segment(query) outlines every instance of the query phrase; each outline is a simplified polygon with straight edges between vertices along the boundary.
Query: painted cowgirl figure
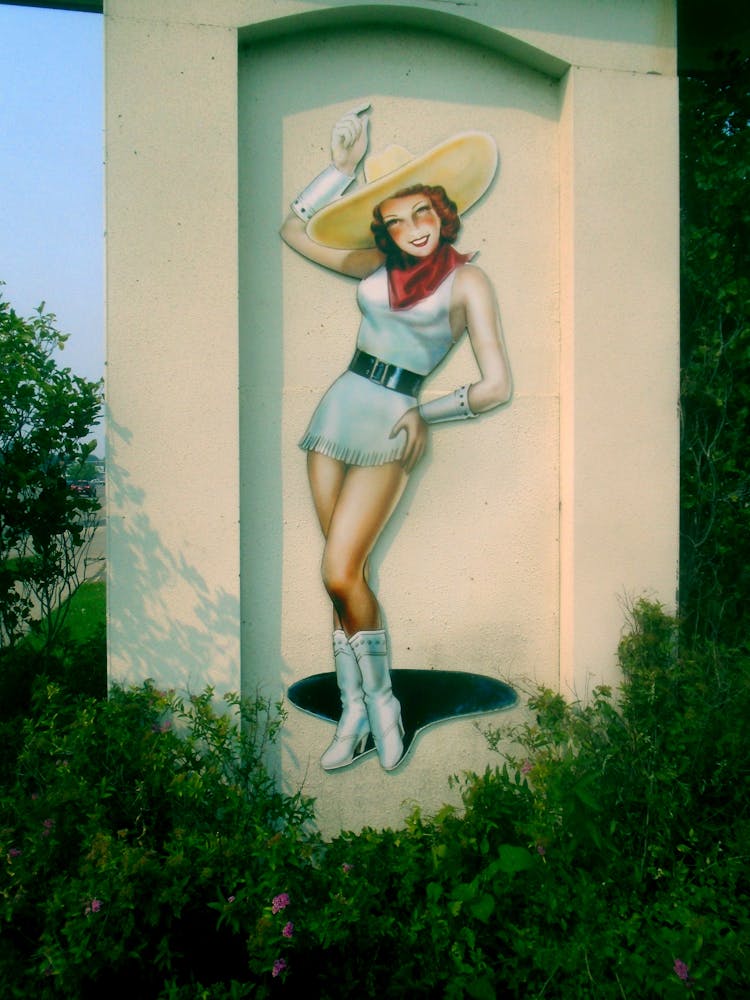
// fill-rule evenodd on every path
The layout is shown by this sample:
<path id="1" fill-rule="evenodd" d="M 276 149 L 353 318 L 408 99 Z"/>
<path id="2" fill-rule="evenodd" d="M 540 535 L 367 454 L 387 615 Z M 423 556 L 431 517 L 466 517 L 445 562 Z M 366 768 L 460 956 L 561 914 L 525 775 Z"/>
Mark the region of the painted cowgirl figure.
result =
<path id="1" fill-rule="evenodd" d="M 459 213 L 468 209 L 487 190 L 497 166 L 495 142 L 483 132 L 461 133 L 417 158 L 395 146 L 364 162 L 364 182 L 344 196 L 368 147 L 368 104 L 345 115 L 332 130 L 332 163 L 296 198 L 280 232 L 286 244 L 312 261 L 360 280 L 357 295 L 362 316 L 353 362 L 322 398 L 302 439 L 312 497 L 325 541 L 321 576 L 333 606 L 335 672 L 343 706 L 334 738 L 320 762 L 329 771 L 348 765 L 363 751 L 371 733 L 382 767 L 392 771 L 404 756 L 402 709 L 391 688 L 388 643 L 378 602 L 366 579 L 368 557 L 403 492 L 408 476 L 424 453 L 430 424 L 470 418 L 510 400 L 511 379 L 494 292 L 486 275 L 452 247 L 460 226 Z M 481 374 L 478 381 L 420 405 L 418 399 L 421 384 L 466 330 Z"/>

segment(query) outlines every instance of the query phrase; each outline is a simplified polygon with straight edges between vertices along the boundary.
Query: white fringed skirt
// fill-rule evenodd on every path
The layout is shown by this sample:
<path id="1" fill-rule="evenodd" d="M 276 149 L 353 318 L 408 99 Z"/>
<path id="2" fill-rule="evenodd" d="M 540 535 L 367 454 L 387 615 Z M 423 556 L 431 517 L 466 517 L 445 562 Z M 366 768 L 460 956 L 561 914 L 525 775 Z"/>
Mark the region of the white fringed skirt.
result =
<path id="1" fill-rule="evenodd" d="M 375 466 L 398 460 L 402 457 L 406 442 L 405 432 L 401 431 L 394 439 L 389 436 L 393 427 L 405 412 L 417 404 L 416 398 L 384 387 L 350 371 L 346 371 L 328 389 L 314 412 L 300 446 L 303 450 L 319 452 L 350 465 Z"/>

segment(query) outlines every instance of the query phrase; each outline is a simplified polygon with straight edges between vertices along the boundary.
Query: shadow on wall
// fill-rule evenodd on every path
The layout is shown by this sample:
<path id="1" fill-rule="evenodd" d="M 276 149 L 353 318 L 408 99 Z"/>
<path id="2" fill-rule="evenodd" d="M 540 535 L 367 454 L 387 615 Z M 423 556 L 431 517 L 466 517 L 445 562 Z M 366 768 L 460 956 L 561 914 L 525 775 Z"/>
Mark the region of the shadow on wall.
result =
<path id="1" fill-rule="evenodd" d="M 240 610 L 238 596 L 223 589 L 213 589 L 186 556 L 166 546 L 148 515 L 146 494 L 134 484 L 118 453 L 130 444 L 133 434 L 115 420 L 110 411 L 108 450 L 108 609 L 109 683 L 138 684 L 151 677 L 158 686 L 190 693 L 202 691 L 210 684 L 220 698 L 227 691 L 239 691 L 238 635 Z"/>

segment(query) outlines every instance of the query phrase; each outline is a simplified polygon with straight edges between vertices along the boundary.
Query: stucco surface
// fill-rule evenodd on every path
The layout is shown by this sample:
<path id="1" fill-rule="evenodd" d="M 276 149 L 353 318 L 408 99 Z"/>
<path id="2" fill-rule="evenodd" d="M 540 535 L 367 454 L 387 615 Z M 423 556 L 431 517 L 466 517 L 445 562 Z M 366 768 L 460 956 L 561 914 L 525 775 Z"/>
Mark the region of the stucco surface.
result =
<path id="1" fill-rule="evenodd" d="M 512 405 L 469 425 L 440 427 L 433 432 L 430 451 L 373 555 L 371 573 L 392 637 L 394 667 L 477 671 L 517 682 L 558 684 L 558 450 L 558 83 L 498 55 L 453 42 L 408 31 L 380 30 L 366 35 L 342 30 L 246 50 L 240 61 L 241 300 L 243 481 L 244 683 L 287 684 L 331 666 L 330 607 L 318 574 L 322 544 L 306 482 L 304 457 L 296 446 L 318 398 L 349 362 L 358 324 L 354 282 L 316 267 L 279 244 L 277 227 L 296 191 L 326 163 L 331 126 L 342 113 L 361 99 L 372 103 L 371 149 L 394 142 L 418 152 L 463 128 L 481 128 L 497 137 L 502 166 L 490 193 L 466 219 L 459 249 L 480 251 L 477 260 L 496 286 L 514 372 L 515 395 Z M 293 708 L 286 730 L 283 764 L 286 774 L 311 782 L 331 732 L 324 722 L 311 726 Z M 434 785 L 434 801 L 427 778 L 434 764 L 426 735 L 426 760 L 420 743 L 392 786 L 394 797 L 428 798 L 436 808 L 447 791 L 444 779 Z M 470 723 L 445 725 L 435 740 L 449 740 L 454 765 L 484 769 L 488 750 Z M 468 342 L 464 341 L 430 382 L 426 395 L 439 395 L 478 375 Z M 257 392 L 269 386 L 266 432 L 257 423 Z M 378 766 L 373 759 L 357 769 L 359 783 Z M 274 176 L 266 177 L 260 158 L 276 162 Z M 336 101 L 342 79 L 348 80 L 348 99 Z M 433 97 L 436 79 L 450 99 Z M 265 571 L 253 580 L 253 568 L 261 562 Z M 496 92 L 503 92 L 503 107 L 495 107 Z M 339 74 L 320 73 L 334 64 Z M 419 64 L 409 57 L 419 48 Z"/>
<path id="2" fill-rule="evenodd" d="M 236 143 L 236 36 L 231 30 L 182 24 L 122 22 L 107 23 L 107 218 L 108 608 L 112 679 L 136 680 L 166 672 L 165 680 L 200 688 L 208 682 L 222 689 L 237 689 L 239 662 L 239 587 L 237 404 L 237 298 L 232 289 L 237 266 L 237 167 L 231 155 Z"/>
<path id="3" fill-rule="evenodd" d="M 433 27 L 454 18 L 457 23 L 453 31 L 476 36 L 475 26 L 485 30 L 484 44 L 511 47 L 514 40 L 550 58 L 574 65 L 674 75 L 676 63 L 676 18 L 674 4 L 669 0 L 634 3 L 602 2 L 598 0 L 557 0 L 553 3 L 536 2 L 531 6 L 527 0 L 478 0 L 470 5 L 442 0 L 388 0 L 375 4 L 350 0 L 177 0 L 107 0 L 107 13 L 113 17 L 230 27 L 248 27 L 261 31 L 264 25 L 293 30 L 335 23 L 351 23 L 358 20 Z M 493 37 L 485 29 L 506 37 Z"/>
<path id="4" fill-rule="evenodd" d="M 379 4 L 225 0 L 109 0 L 106 11 L 107 93 L 107 338 L 110 670 L 114 680 L 156 679 L 160 684 L 279 693 L 293 680 L 329 665 L 328 605 L 318 578 L 320 543 L 296 442 L 321 391 L 349 360 L 357 323 L 352 282 L 313 267 L 282 247 L 277 228 L 293 194 L 327 161 L 327 135 L 337 114 L 365 96 L 373 105 L 373 145 L 395 141 L 419 151 L 460 128 L 483 128 L 497 137 L 502 169 L 482 205 L 467 218 L 460 249 L 474 249 L 496 287 L 516 385 L 512 405 L 469 425 L 437 428 L 427 455 L 372 562 L 393 640 L 395 666 L 475 669 L 515 682 L 522 692 L 538 681 L 582 697 L 597 683 L 617 681 L 616 646 L 626 601 L 645 592 L 673 607 L 677 564 L 677 353 L 678 305 L 677 124 L 673 4 L 659 0 L 630 4 L 567 0 L 561 3 Z M 342 775 L 324 775 L 316 760 L 331 732 L 319 721 L 296 712 L 287 724 L 279 762 L 286 782 L 318 796 L 323 829 L 398 822 L 410 798 L 435 809 L 450 796 L 446 775 L 493 760 L 471 720 L 428 730 L 404 769 L 386 776 L 372 759 Z M 464 343 L 432 380 L 429 392 L 442 393 L 475 376 L 470 349 Z M 357 28 L 363 17 L 379 27 Z"/>
<path id="5" fill-rule="evenodd" d="M 561 502 L 562 687 L 583 698 L 594 683 L 616 683 L 619 677 L 614 656 L 607 656 L 597 635 L 616 635 L 629 604 L 644 594 L 675 607 L 677 579 L 677 520 L 679 467 L 677 429 L 679 334 L 678 324 L 677 105 L 675 82 L 656 76 L 581 69 L 566 80 L 561 123 L 561 196 L 563 244 L 561 255 Z"/>

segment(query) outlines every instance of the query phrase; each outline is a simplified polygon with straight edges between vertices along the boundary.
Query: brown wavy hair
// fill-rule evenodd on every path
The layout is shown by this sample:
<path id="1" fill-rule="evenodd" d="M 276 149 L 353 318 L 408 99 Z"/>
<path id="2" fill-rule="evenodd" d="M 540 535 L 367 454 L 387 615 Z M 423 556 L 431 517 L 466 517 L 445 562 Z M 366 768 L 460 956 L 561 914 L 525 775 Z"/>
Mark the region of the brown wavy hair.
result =
<path id="1" fill-rule="evenodd" d="M 417 184 L 400 190 L 386 198 L 373 209 L 374 220 L 370 225 L 377 246 L 386 257 L 386 263 L 389 268 L 404 269 L 414 262 L 414 258 L 400 250 L 393 241 L 383 220 L 381 206 L 385 201 L 415 194 L 424 194 L 430 201 L 441 222 L 440 235 L 440 243 L 454 243 L 457 238 L 461 224 L 456 205 L 450 198 L 442 186 L 432 186 Z"/>

